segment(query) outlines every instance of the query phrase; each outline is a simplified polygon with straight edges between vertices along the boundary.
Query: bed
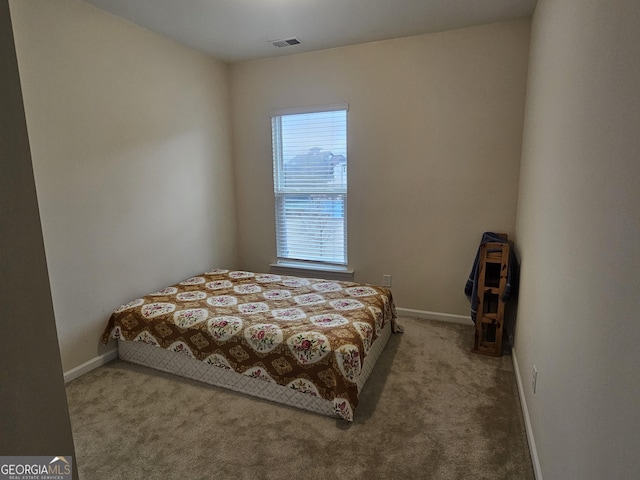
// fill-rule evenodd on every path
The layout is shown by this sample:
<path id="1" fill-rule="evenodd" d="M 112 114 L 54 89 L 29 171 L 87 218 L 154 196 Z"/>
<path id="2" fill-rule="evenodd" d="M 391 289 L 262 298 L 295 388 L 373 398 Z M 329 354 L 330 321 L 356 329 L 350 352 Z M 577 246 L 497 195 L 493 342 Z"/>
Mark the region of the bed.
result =
<path id="1" fill-rule="evenodd" d="M 392 294 L 388 288 L 364 284 L 222 269 L 213 269 L 124 304 L 114 311 L 102 336 L 103 343 L 116 338 L 121 359 L 303 409 L 352 421 L 359 394 L 392 332 L 402 331 L 397 324 Z"/>

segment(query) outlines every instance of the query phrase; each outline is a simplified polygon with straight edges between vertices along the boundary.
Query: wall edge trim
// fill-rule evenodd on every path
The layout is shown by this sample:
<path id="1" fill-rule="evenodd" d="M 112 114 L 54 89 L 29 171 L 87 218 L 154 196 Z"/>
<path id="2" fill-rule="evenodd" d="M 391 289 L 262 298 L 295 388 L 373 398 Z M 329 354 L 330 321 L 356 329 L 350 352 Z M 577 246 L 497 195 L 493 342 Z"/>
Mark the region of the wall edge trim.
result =
<path id="1" fill-rule="evenodd" d="M 65 384 L 117 358 L 118 354 L 117 348 L 93 358 L 69 370 L 64 372 L 64 380 Z"/>
<path id="2" fill-rule="evenodd" d="M 408 316 L 426 319 L 436 320 L 460 324 L 473 325 L 470 316 L 455 314 L 428 311 L 406 308 L 397 307 L 396 312 L 401 316 Z"/>
<path id="3" fill-rule="evenodd" d="M 525 428 L 533 467 L 536 480 L 543 480 L 543 478 L 533 431 L 530 417 L 524 393 L 524 391 L 515 346 L 511 353 L 517 384 L 521 407 L 525 423 Z"/>

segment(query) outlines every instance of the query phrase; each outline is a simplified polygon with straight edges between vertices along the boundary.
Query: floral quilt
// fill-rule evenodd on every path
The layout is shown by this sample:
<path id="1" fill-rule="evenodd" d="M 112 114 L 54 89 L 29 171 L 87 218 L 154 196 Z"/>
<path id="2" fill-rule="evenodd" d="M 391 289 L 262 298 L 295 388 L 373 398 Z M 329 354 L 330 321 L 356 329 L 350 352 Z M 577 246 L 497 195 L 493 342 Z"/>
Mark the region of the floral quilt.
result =
<path id="1" fill-rule="evenodd" d="M 356 382 L 367 354 L 387 321 L 395 327 L 395 308 L 390 290 L 383 287 L 351 283 L 219 269 L 215 269 L 121 305 L 112 314 L 102 337 L 105 344 L 112 338 L 145 343 L 184 354 L 217 367 L 234 371 L 256 379 L 285 386 L 304 394 L 322 397 L 333 402 L 336 414 L 351 422 L 358 402 L 358 388 Z"/>

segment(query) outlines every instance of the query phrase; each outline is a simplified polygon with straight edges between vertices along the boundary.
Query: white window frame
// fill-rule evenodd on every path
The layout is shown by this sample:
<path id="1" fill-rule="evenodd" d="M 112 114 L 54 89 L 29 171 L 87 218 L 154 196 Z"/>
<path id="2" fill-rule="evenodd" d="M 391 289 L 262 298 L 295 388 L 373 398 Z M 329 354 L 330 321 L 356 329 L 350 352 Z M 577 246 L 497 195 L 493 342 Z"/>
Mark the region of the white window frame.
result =
<path id="1" fill-rule="evenodd" d="M 304 114 L 337 111 L 345 111 L 348 115 L 348 103 L 319 106 L 286 108 L 271 111 L 273 160 L 276 233 L 276 262 L 273 266 L 288 267 L 322 271 L 351 272 L 348 268 L 347 231 L 348 222 L 347 215 L 348 186 L 345 186 L 343 191 L 334 191 L 328 188 L 291 191 L 283 187 L 284 160 L 282 150 L 281 117 L 288 115 Z M 282 254 L 282 246 L 280 236 L 280 204 L 286 196 L 300 193 L 319 194 L 335 194 L 340 195 L 344 198 L 343 206 L 344 210 L 343 223 L 344 256 L 342 261 L 316 260 L 290 258 Z"/>

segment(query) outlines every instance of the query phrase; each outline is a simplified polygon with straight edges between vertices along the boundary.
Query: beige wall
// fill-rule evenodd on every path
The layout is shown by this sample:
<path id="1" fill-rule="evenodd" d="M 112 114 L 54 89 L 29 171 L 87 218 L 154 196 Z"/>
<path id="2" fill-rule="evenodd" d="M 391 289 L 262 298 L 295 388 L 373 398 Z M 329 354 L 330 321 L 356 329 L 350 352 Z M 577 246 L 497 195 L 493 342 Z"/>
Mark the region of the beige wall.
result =
<path id="1" fill-rule="evenodd" d="M 10 2 L 15 37 L 53 300 L 64 370 L 69 370 L 107 350 L 97 342 L 110 313 L 122 302 L 215 266 L 235 264 L 235 218 L 229 121 L 228 66 L 76 0 L 22 0 Z"/>
<path id="2" fill-rule="evenodd" d="M 233 130 L 240 257 L 243 268 L 264 271 L 275 258 L 274 211 L 269 110 L 280 108 L 348 102 L 349 180 L 348 217 L 349 265 L 355 269 L 358 282 L 381 283 L 383 274 L 393 274 L 393 292 L 399 307 L 467 316 L 469 305 L 462 292 L 483 230 L 495 230 L 514 234 L 530 22 L 526 19 L 478 27 L 237 64 L 231 66 Z"/>
<path id="3" fill-rule="evenodd" d="M 0 0 L 0 7 L 0 126 L 0 282 L 0 304 L 2 308 L 0 324 L 0 336 L 3 342 L 3 357 L 0 375 L 0 455 L 72 455 L 75 465 L 75 453 L 65 392 L 39 214 L 24 111 L 8 5 L 7 0 Z M 78 478 L 76 468 L 73 477 Z"/>
<path id="4" fill-rule="evenodd" d="M 522 259 L 521 289 L 516 336 L 516 355 L 535 438 L 542 476 L 546 479 L 629 479 L 638 477 L 640 375 L 636 369 L 640 363 L 640 249 L 640 188 L 640 18 L 637 0 L 604 1 L 540 0 L 533 19 L 531 51 L 517 227 L 517 239 Z M 531 390 L 531 374 L 534 363 L 538 371 L 537 392 Z"/>

